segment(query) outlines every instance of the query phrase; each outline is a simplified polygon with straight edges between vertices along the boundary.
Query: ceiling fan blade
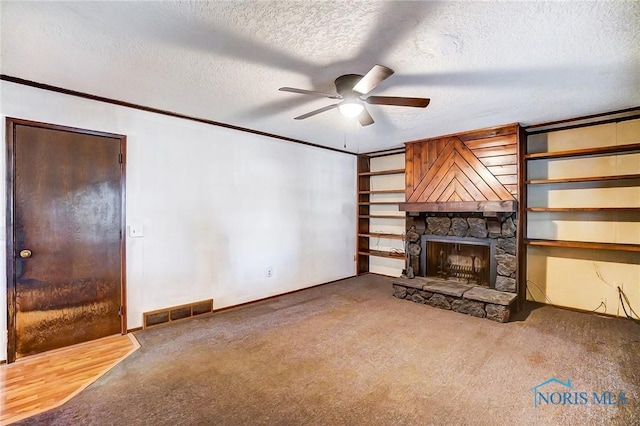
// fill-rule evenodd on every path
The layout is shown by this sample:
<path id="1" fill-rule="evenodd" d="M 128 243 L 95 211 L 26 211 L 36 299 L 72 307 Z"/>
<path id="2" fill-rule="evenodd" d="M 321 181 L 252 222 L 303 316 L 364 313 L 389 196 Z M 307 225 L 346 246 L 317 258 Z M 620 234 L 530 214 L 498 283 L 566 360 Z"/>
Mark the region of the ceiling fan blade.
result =
<path id="1" fill-rule="evenodd" d="M 306 94 L 324 97 L 332 99 L 340 99 L 342 98 L 338 95 L 334 94 L 330 94 L 321 92 L 302 89 L 293 88 L 289 87 L 282 87 L 278 89 L 281 91 L 296 93 L 301 94 Z"/>
<path id="2" fill-rule="evenodd" d="M 364 100 L 369 104 L 384 105 L 404 106 L 411 107 L 424 108 L 429 105 L 431 99 L 425 98 L 399 97 L 375 96 L 370 96 Z"/>
<path id="3" fill-rule="evenodd" d="M 395 72 L 391 69 L 381 65 L 375 65 L 367 74 L 363 76 L 357 84 L 353 87 L 353 91 L 363 94 L 367 94 Z"/>
<path id="4" fill-rule="evenodd" d="M 310 117 L 335 108 L 339 105 L 337 104 L 333 104 L 310 112 L 299 116 L 294 118 L 294 119 L 299 120 L 305 119 Z"/>
<path id="5" fill-rule="evenodd" d="M 367 109 L 365 108 L 362 112 L 358 117 L 358 120 L 362 127 L 367 126 L 374 123 L 374 121 Z"/>

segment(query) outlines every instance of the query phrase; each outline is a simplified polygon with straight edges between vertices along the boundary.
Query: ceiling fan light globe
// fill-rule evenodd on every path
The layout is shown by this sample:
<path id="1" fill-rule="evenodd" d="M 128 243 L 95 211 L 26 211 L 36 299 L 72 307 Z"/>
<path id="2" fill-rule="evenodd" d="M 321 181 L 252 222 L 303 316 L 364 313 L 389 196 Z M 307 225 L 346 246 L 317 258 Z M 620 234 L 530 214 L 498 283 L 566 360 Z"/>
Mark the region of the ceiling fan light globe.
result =
<path id="1" fill-rule="evenodd" d="M 354 101 L 349 101 L 347 102 L 343 102 L 337 107 L 342 115 L 348 118 L 353 118 L 357 117 L 361 114 L 365 107 L 361 103 Z"/>

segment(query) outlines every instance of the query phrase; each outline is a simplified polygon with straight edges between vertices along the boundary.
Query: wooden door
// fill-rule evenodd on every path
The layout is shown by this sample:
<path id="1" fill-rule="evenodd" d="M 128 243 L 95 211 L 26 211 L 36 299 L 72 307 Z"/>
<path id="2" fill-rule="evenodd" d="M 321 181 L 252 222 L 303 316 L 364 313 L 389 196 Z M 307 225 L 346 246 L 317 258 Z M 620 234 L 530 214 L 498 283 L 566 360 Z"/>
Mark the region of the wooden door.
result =
<path id="1" fill-rule="evenodd" d="M 126 332 L 124 314 L 124 169 L 125 136 L 121 136 L 7 118 L 8 172 L 8 232 L 7 244 L 9 331 L 8 360 L 119 333 Z"/>

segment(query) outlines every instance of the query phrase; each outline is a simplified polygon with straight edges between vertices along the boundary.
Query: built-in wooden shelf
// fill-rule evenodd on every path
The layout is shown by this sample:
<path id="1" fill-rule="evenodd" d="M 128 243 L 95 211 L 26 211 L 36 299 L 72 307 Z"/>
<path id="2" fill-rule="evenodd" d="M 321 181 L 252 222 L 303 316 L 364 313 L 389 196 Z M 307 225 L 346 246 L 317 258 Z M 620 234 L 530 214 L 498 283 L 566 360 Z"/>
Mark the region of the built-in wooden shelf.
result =
<path id="1" fill-rule="evenodd" d="M 626 188 L 637 190 L 640 186 L 640 164 L 635 160 L 640 151 L 640 140 L 636 138 L 630 140 L 625 137 L 637 129 L 637 123 L 628 123 L 621 127 L 624 121 L 640 119 L 640 108 L 636 108 L 541 124 L 525 128 L 520 147 L 519 177 L 520 201 L 519 218 L 522 225 L 517 269 L 521 293 L 526 293 L 525 289 L 535 264 L 528 265 L 533 250 L 543 257 L 570 259 L 577 258 L 599 262 L 610 258 L 611 262 L 629 263 L 640 257 L 640 243 L 637 238 L 629 238 L 620 242 L 613 233 L 593 236 L 579 230 L 593 227 L 597 230 L 629 223 L 632 228 L 640 223 L 640 208 L 636 202 L 629 202 L 628 198 L 614 196 L 619 189 Z M 553 191 L 566 191 L 581 189 L 580 206 L 573 206 L 560 200 L 556 205 L 535 201 L 542 196 L 549 198 Z M 548 265 L 548 286 L 558 286 L 566 293 L 578 288 L 580 283 L 563 282 L 552 277 L 558 269 L 572 266 L 562 263 Z M 557 222 L 575 222 L 566 226 L 567 236 L 560 233 L 541 235 L 536 233 L 539 225 Z M 555 176 L 536 173 L 539 165 L 547 168 L 551 164 L 560 168 L 580 170 L 573 175 Z M 620 172 L 613 167 L 620 161 L 632 168 Z M 582 301 L 567 299 L 567 306 L 579 307 Z M 601 161 L 606 170 L 599 170 L 590 163 L 596 160 Z M 614 144 L 622 141 L 620 145 L 588 146 L 593 143 Z M 552 140 L 564 145 L 558 146 L 547 143 Z M 558 223 L 558 229 L 565 229 L 565 225 Z M 607 123 L 607 130 L 599 126 Z M 593 299 L 601 297 L 593 293 Z M 568 133 L 561 136 L 560 131 Z"/>
<path id="2" fill-rule="evenodd" d="M 640 207 L 570 207 L 553 208 L 541 207 L 530 207 L 526 209 L 529 212 L 640 212 Z"/>
<path id="3" fill-rule="evenodd" d="M 524 158 L 529 160 L 540 159 L 562 158 L 569 157 L 575 157 L 595 155 L 611 155 L 636 152 L 640 152 L 640 143 L 635 143 L 631 144 L 619 145 L 571 150 L 545 152 L 535 153 L 531 153 L 524 155 Z"/>
<path id="4" fill-rule="evenodd" d="M 375 158 L 389 156 L 393 155 L 404 154 L 405 150 L 404 146 L 400 147 L 381 151 L 376 151 L 367 153 L 363 153 L 359 155 L 366 157 Z"/>
<path id="5" fill-rule="evenodd" d="M 568 241 L 558 240 L 534 239 L 526 239 L 524 244 L 535 246 L 563 247 L 568 248 L 582 248 L 587 249 L 610 250 L 619 251 L 640 252 L 640 244 L 603 243 L 597 242 Z"/>
<path id="6" fill-rule="evenodd" d="M 528 180 L 524 182 L 527 184 L 533 185 L 538 184 L 546 184 L 569 183 L 589 182 L 606 181 L 617 181 L 635 179 L 640 179 L 640 174 L 628 174 L 626 175 L 600 176 L 580 177 L 569 178 L 549 179 L 544 179 Z"/>
<path id="7" fill-rule="evenodd" d="M 358 254 L 366 256 L 384 257 L 389 258 L 405 259 L 406 254 L 404 253 L 392 252 L 388 251 L 372 250 L 360 250 L 359 249 Z"/>
<path id="8" fill-rule="evenodd" d="M 359 215 L 360 220 L 361 219 L 400 219 L 405 220 L 407 216 L 401 215 Z"/>
<path id="9" fill-rule="evenodd" d="M 394 189 L 390 190 L 381 190 L 363 191 L 357 192 L 360 194 L 396 194 L 400 193 L 404 194 L 406 190 L 402 189 Z"/>
<path id="10" fill-rule="evenodd" d="M 397 205 L 401 202 L 399 201 L 363 201 L 358 203 L 360 205 Z"/>
<path id="11" fill-rule="evenodd" d="M 379 233 L 358 233 L 358 237 L 374 238 L 395 239 L 400 240 L 404 240 L 404 235 L 399 234 Z"/>
<path id="12" fill-rule="evenodd" d="M 361 172 L 357 174 L 360 176 L 375 176 L 382 175 L 399 174 L 403 174 L 405 173 L 405 169 L 392 169 L 390 170 L 377 171 Z"/>
<path id="13" fill-rule="evenodd" d="M 405 254 L 396 252 L 397 249 L 382 247 L 388 251 L 370 249 L 371 242 L 376 242 L 371 238 L 378 238 L 394 240 L 404 240 L 405 225 L 406 216 L 403 212 L 395 211 L 398 204 L 405 201 L 404 177 L 405 173 L 404 163 L 394 163 L 392 167 L 398 167 L 380 170 L 381 167 L 376 167 L 372 170 L 372 160 L 378 157 L 402 154 L 405 148 L 400 148 L 389 151 L 357 155 L 357 190 L 358 214 L 356 240 L 356 271 L 358 275 L 370 272 L 370 266 L 375 264 L 373 257 L 380 257 L 396 259 L 405 259 Z M 371 221 L 375 219 L 388 219 L 393 228 L 385 229 L 387 233 L 372 231 Z M 393 180 L 402 178 L 402 183 L 391 184 L 384 176 L 390 176 Z M 383 180 L 387 181 L 387 187 L 380 187 L 375 184 Z M 385 211 L 375 212 L 375 205 L 384 206 Z M 394 227 L 402 225 L 402 231 Z M 385 162 L 378 164 L 384 167 Z M 381 194 L 391 194 L 391 196 L 385 196 Z M 402 250 L 401 245 L 397 248 Z M 379 181 L 374 177 L 378 176 Z"/>

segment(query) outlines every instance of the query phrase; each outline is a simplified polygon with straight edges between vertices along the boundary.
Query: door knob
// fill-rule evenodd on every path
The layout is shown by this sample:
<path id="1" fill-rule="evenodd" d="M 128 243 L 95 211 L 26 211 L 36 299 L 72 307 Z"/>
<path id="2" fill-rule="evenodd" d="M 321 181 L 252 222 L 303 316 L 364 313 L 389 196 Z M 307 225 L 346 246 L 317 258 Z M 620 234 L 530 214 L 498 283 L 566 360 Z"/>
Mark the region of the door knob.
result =
<path id="1" fill-rule="evenodd" d="M 32 256 L 32 252 L 29 250 L 25 249 L 20 251 L 19 256 L 22 258 L 29 258 Z"/>

